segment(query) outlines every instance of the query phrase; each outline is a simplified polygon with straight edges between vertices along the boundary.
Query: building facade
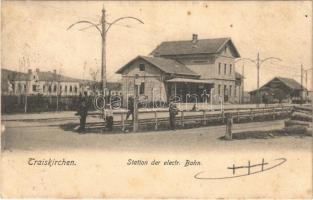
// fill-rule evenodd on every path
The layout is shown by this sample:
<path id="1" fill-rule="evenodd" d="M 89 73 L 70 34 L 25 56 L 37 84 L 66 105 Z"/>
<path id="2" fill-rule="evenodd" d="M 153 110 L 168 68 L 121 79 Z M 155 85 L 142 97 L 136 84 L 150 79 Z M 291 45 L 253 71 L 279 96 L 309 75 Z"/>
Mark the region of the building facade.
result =
<path id="1" fill-rule="evenodd" d="M 16 95 L 23 94 L 32 95 L 36 95 L 40 94 L 45 96 L 48 95 L 72 96 L 76 96 L 81 93 L 83 88 L 81 86 L 81 80 L 61 75 L 56 73 L 56 69 L 52 72 L 49 71 L 47 72 L 40 71 L 39 69 L 34 70 L 36 71 L 28 70 L 28 73 L 15 72 L 11 71 L 11 73 L 6 72 L 7 78 L 2 76 L 2 80 L 7 82 L 8 90 L 3 94 Z M 2 69 L 2 74 L 4 70 L 5 71 L 9 71 L 11 70 Z"/>
<path id="2" fill-rule="evenodd" d="M 163 42 L 153 50 L 150 56 L 138 56 L 122 67 L 116 72 L 122 75 L 122 90 L 125 97 L 134 95 L 137 91 L 141 98 L 145 98 L 149 101 L 168 101 L 172 98 L 177 97 L 184 102 L 204 102 L 211 101 L 215 103 L 221 101 L 233 103 L 240 103 L 242 98 L 243 90 L 242 92 L 243 77 L 235 70 L 235 59 L 240 57 L 239 53 L 230 38 L 204 39 L 200 41 L 194 33 L 192 40 Z"/>

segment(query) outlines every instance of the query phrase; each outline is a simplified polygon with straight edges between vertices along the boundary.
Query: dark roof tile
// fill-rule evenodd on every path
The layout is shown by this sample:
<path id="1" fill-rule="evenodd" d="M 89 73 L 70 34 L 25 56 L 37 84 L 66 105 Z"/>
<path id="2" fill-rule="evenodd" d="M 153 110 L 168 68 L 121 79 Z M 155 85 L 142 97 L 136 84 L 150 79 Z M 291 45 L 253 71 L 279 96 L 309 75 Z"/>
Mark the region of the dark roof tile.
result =
<path id="1" fill-rule="evenodd" d="M 199 76 L 198 74 L 191 70 L 183 64 L 176 61 L 172 59 L 168 59 L 159 57 L 152 57 L 142 56 L 138 56 L 122 67 L 116 72 L 118 73 L 122 73 L 125 68 L 127 67 L 136 60 L 138 59 L 142 59 L 158 68 L 162 71 L 166 73 L 173 74 L 184 75 L 195 76 Z"/>
<path id="2" fill-rule="evenodd" d="M 235 53 L 235 57 L 240 57 L 240 56 L 237 50 L 233 44 L 230 38 L 214 38 L 212 39 L 201 39 L 194 43 L 190 40 L 184 41 L 171 41 L 163 42 L 154 49 L 151 54 L 155 56 L 177 55 L 196 54 L 209 54 L 218 53 L 222 48 L 224 46 L 230 41 Z"/>

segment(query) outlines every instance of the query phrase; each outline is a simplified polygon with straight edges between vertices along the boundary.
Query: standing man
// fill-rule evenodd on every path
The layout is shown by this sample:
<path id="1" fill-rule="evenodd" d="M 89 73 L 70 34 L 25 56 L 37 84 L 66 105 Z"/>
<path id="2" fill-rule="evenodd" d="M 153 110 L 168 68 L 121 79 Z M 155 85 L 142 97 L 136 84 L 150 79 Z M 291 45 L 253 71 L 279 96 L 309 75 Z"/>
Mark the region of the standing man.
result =
<path id="1" fill-rule="evenodd" d="M 170 126 L 171 131 L 172 130 L 176 130 L 176 123 L 175 118 L 178 113 L 178 110 L 174 102 L 170 102 L 169 109 Z"/>
<path id="2" fill-rule="evenodd" d="M 79 104 L 79 108 L 78 112 L 80 116 L 80 126 L 78 130 L 80 132 L 86 131 L 85 130 L 86 118 L 87 118 L 89 106 L 89 101 L 87 92 L 84 92 L 84 97 L 82 97 Z"/>
<path id="3" fill-rule="evenodd" d="M 112 104 L 107 104 L 105 112 L 105 115 L 106 127 L 108 131 L 112 131 L 113 129 L 113 111 L 111 105 Z"/>

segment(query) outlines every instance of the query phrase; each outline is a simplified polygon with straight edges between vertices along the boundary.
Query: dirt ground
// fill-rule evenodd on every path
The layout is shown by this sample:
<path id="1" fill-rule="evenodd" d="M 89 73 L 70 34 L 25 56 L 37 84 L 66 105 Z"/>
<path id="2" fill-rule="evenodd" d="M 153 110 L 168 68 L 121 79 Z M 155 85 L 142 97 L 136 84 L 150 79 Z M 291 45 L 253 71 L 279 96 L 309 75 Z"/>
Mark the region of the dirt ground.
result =
<path id="1" fill-rule="evenodd" d="M 2 177 L 1 188 L 3 197 L 20 197 L 107 198 L 119 197 L 156 198 L 168 197 L 177 198 L 271 198 L 307 198 L 312 196 L 312 137 L 293 136 L 275 137 L 264 139 L 251 139 L 227 141 L 219 139 L 225 132 L 225 126 L 204 127 L 171 131 L 157 131 L 132 133 L 98 134 L 94 133 L 80 134 L 72 130 L 64 130 L 60 126 L 65 123 L 37 121 L 29 122 L 6 121 L 5 126 L 5 131 L 2 135 L 6 150 L 2 152 L 1 163 Z M 213 181 L 195 179 L 194 174 L 202 172 L 207 176 L 218 176 L 231 175 L 231 171 L 226 167 L 245 164 L 249 161 L 253 164 L 264 161 L 272 161 L 278 158 L 284 158 L 288 161 L 282 166 L 259 174 L 229 180 Z M 234 134 L 244 131 L 266 130 L 279 129 L 283 127 L 283 120 L 276 121 L 257 122 L 234 125 Z M 75 161 L 75 166 L 33 166 L 28 164 L 30 158 L 39 159 L 63 159 Z M 150 161 L 157 160 L 164 162 L 177 160 L 180 164 L 176 166 L 151 166 L 126 165 L 129 159 Z M 186 160 L 201 162 L 201 165 L 184 167 Z"/>
<path id="2" fill-rule="evenodd" d="M 265 139 L 255 139 L 224 141 L 219 139 L 225 134 L 225 126 L 222 125 L 216 126 L 195 128 L 191 129 L 182 129 L 174 131 L 156 131 L 131 133 L 92 133 L 78 134 L 74 129 L 65 130 L 61 128 L 63 123 L 58 122 L 13 122 L 9 121 L 4 123 L 6 129 L 3 135 L 4 148 L 9 151 L 22 150 L 30 151 L 35 150 L 57 150 L 77 148 L 97 149 L 127 151 L 140 151 L 144 150 L 153 151 L 171 151 L 194 150 L 195 148 L 199 150 L 223 149 L 224 150 L 244 147 L 246 149 L 272 149 L 276 148 L 299 149 L 309 149 L 311 146 L 311 137 L 296 136 L 276 137 Z M 245 131 L 263 131 L 284 128 L 283 119 L 278 121 L 258 122 L 238 124 L 234 125 L 233 130 L 234 134 Z"/>

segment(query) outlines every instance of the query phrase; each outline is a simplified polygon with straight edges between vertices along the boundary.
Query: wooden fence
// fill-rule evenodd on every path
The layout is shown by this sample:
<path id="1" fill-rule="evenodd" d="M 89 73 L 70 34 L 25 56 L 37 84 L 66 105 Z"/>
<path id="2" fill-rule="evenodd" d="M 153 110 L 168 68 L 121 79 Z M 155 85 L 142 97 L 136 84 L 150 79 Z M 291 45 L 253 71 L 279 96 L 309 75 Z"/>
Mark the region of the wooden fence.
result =
<path id="1" fill-rule="evenodd" d="M 206 126 L 212 124 L 224 124 L 226 119 L 226 115 L 230 113 L 233 118 L 235 123 L 238 123 L 252 121 L 262 121 L 279 119 L 288 117 L 292 110 L 293 106 L 285 106 L 278 106 L 258 108 L 245 108 L 235 109 L 213 110 L 205 110 L 191 111 L 185 110 L 179 111 L 179 113 L 176 117 L 176 124 L 181 128 L 200 126 Z M 139 111 L 138 118 L 139 129 L 144 130 L 146 129 L 151 130 L 158 130 L 163 129 L 168 127 L 169 121 L 168 110 L 147 110 L 145 111 Z M 132 127 L 132 120 L 126 120 L 127 111 L 114 111 L 114 127 L 123 129 Z M 87 123 L 87 128 L 91 129 L 104 127 L 104 123 L 99 122 Z M 95 117 L 101 115 L 98 113 L 90 113 L 90 115 Z"/>

